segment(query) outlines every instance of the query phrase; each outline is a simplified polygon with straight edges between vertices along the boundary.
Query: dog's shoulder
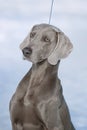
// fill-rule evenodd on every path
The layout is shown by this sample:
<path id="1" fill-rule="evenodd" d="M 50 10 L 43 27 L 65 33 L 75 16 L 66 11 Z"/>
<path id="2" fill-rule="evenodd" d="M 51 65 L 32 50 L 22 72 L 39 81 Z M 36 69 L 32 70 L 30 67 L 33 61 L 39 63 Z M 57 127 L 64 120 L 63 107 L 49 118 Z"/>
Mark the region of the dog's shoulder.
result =
<path id="1" fill-rule="evenodd" d="M 29 81 L 31 74 L 32 67 L 25 75 L 19 83 L 14 94 L 11 99 L 10 104 L 11 106 L 11 102 L 13 102 L 15 100 L 21 100 L 24 96 L 26 91 L 29 84 Z"/>

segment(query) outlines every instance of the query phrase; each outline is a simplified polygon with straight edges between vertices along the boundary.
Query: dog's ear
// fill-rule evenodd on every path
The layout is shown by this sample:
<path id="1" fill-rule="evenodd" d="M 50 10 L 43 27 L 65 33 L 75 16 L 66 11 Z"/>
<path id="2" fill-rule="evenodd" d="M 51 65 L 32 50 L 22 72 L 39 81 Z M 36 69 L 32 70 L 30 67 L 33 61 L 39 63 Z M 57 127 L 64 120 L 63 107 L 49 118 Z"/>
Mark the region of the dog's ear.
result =
<path id="1" fill-rule="evenodd" d="M 58 32 L 57 44 L 55 48 L 51 54 L 48 58 L 48 62 L 52 65 L 56 65 L 58 61 L 59 60 L 60 60 L 67 57 L 69 55 L 73 48 L 73 46 L 68 37 L 62 32 Z"/>

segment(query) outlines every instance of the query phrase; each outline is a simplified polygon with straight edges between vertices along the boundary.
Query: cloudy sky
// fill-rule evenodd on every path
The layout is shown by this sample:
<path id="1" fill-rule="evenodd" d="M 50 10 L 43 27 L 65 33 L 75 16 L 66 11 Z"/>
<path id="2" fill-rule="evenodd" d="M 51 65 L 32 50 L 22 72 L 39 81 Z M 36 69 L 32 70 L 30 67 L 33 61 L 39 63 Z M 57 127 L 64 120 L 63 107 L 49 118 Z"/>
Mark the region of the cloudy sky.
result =
<path id="1" fill-rule="evenodd" d="M 0 55 L 0 108 L 0 130 L 11 130 L 11 127 L 9 113 L 9 102 L 19 82 L 24 75 L 29 69 L 31 67 L 31 63 L 22 60 L 22 55 L 19 46 L 22 41 L 25 37 L 33 25 L 37 24 L 38 23 L 48 23 L 50 10 L 51 0 L 43 0 L 45 1 L 39 0 L 0 0 Z M 73 51 L 70 56 L 66 59 L 61 61 L 60 67 L 59 70 L 59 76 L 61 80 L 63 88 L 63 92 L 69 108 L 71 115 L 72 121 L 77 130 L 87 130 L 87 102 L 86 104 L 87 98 L 87 57 L 86 59 L 87 53 L 87 0 L 54 0 L 54 3 L 52 16 L 51 23 L 61 29 L 69 37 L 72 42 L 74 47 Z"/>

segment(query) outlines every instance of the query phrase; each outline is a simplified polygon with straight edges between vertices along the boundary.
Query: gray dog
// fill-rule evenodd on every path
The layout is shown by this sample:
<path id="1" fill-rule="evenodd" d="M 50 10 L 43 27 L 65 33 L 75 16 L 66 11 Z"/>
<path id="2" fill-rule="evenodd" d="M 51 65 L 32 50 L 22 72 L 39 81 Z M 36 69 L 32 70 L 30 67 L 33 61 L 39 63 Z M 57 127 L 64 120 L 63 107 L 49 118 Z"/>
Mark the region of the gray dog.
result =
<path id="1" fill-rule="evenodd" d="M 66 35 L 59 29 L 51 25 L 47 24 L 40 24 L 34 26 L 31 31 L 20 46 L 24 56 L 24 59 L 26 59 L 32 62 L 32 66 L 30 70 L 24 77 L 19 84 L 14 95 L 13 96 L 10 102 L 10 114 L 12 125 L 12 130 L 75 130 L 72 124 L 68 108 L 66 103 L 62 94 L 62 88 L 61 83 L 57 76 L 58 75 L 57 73 L 59 65 L 60 60 L 67 57 L 70 53 L 71 52 L 73 47 L 72 44 Z"/>

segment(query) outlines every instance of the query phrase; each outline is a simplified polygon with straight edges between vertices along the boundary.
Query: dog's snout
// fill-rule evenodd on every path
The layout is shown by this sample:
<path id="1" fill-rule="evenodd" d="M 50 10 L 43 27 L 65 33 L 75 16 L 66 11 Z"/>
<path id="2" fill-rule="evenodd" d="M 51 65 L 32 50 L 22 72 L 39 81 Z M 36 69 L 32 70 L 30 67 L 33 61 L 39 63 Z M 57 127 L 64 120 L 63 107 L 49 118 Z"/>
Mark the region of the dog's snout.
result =
<path id="1" fill-rule="evenodd" d="M 32 53 L 32 49 L 29 47 L 25 47 L 22 51 L 25 57 L 26 56 L 27 57 L 28 56 Z"/>

